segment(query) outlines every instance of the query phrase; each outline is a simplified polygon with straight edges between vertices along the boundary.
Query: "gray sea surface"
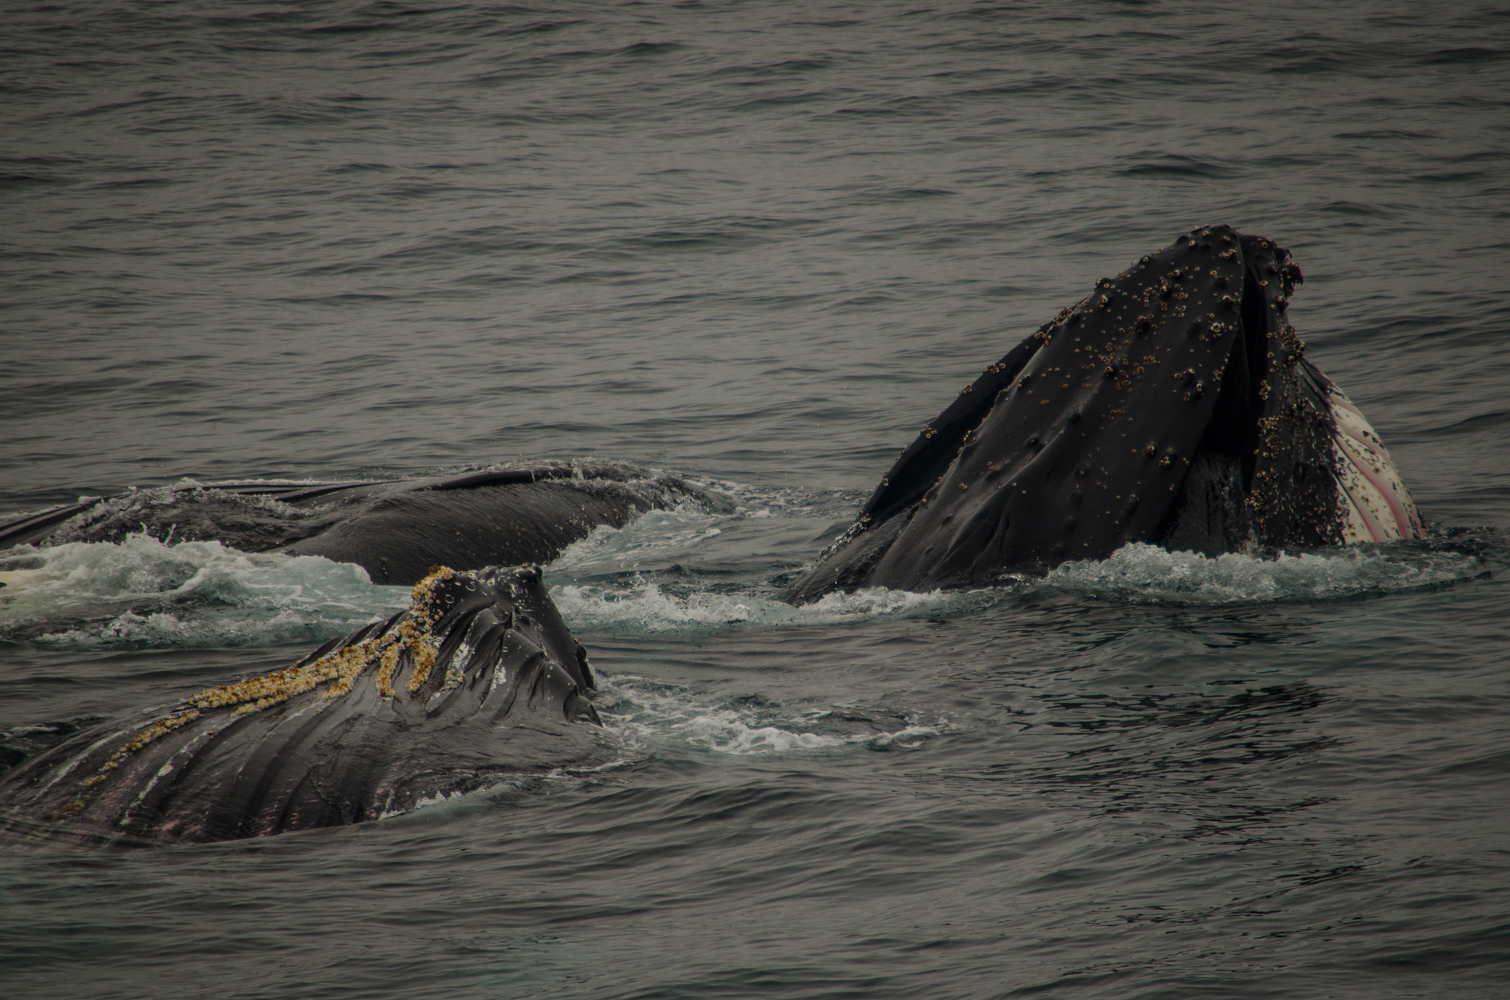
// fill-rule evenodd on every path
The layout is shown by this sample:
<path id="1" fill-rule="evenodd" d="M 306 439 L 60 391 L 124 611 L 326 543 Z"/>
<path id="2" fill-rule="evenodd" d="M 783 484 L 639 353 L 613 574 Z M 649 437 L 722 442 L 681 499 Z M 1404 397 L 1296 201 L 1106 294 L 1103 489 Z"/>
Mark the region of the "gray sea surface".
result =
<path id="1" fill-rule="evenodd" d="M 518 781 L 375 823 L 210 846 L 140 849 L 31 846 L 0 849 L 0 994 L 19 997 L 1188 998 L 1505 997 L 1510 965 L 1510 302 L 1510 8 L 1503 3 L 865 2 L 503 4 L 16 2 L 0 6 L 0 515 L 189 478 L 332 478 L 450 472 L 521 460 L 607 458 L 679 474 L 729 496 L 732 513 L 687 504 L 578 543 L 546 571 L 557 603 L 592 655 L 617 756 L 609 766 Z M 899 450 L 979 372 L 1102 278 L 1205 223 L 1227 223 L 1290 247 L 1306 276 L 1289 310 L 1313 360 L 1371 417 L 1437 535 L 1425 542 L 1220 560 L 1133 546 L 1106 560 L 972 594 L 862 592 L 792 609 L 774 597 L 854 513 Z M 112 717 L 293 660 L 406 600 L 351 566 L 142 537 L 0 555 L 18 576 L 0 594 L 0 728 L 13 740 L 41 725 Z"/>

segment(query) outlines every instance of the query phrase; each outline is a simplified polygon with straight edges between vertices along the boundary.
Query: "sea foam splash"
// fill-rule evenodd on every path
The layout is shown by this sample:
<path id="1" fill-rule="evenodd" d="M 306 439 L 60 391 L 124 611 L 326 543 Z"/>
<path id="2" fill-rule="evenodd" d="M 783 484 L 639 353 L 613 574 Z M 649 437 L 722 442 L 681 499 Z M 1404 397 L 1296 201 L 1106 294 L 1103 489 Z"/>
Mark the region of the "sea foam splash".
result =
<path id="1" fill-rule="evenodd" d="M 733 516 L 711 513 L 693 500 L 689 499 L 668 510 L 650 510 L 620 528 L 598 524 L 586 537 L 566 546 L 549 567 L 553 575 L 585 575 L 606 570 L 636 570 L 647 564 L 659 564 L 685 557 L 723 533 L 721 524 L 745 516 L 743 511 Z"/>
<path id="2" fill-rule="evenodd" d="M 143 533 L 113 543 L 70 543 L 40 549 L 24 546 L 7 552 L 0 565 L 0 639 L 23 636 L 39 644 L 89 648 L 131 646 L 213 647 L 336 637 L 403 607 L 410 588 L 375 586 L 361 567 L 317 557 L 243 553 L 211 540 L 167 544 Z"/>
<path id="3" fill-rule="evenodd" d="M 1357 546 L 1324 553 L 1279 554 L 1268 558 L 1236 553 L 1210 557 L 1191 552 L 1172 552 L 1149 544 L 1135 543 L 1122 547 L 1105 560 L 1064 563 L 1047 574 L 1038 586 L 1159 603 L 1222 605 L 1284 601 L 1312 601 L 1433 589 L 1484 575 L 1487 571 L 1481 559 L 1463 552 L 1420 545 Z"/>
<path id="4" fill-rule="evenodd" d="M 918 593 L 873 587 L 849 593 L 832 593 L 811 604 L 795 606 L 771 598 L 736 592 L 730 593 L 665 586 L 652 579 L 639 578 L 609 585 L 561 584 L 551 587 L 551 596 L 573 630 L 622 632 L 634 634 L 659 633 L 702 634 L 744 625 L 792 626 L 821 625 L 865 620 L 886 616 L 903 616 L 975 609 L 997 601 L 1005 593 L 988 591 Z"/>
<path id="5" fill-rule="evenodd" d="M 628 574 L 613 580 L 557 583 L 550 592 L 573 629 L 634 634 L 705 634 L 746 626 L 795 627 L 859 622 L 878 618 L 971 613 L 1024 594 L 1050 590 L 1140 602 L 1197 605 L 1259 604 L 1280 601 L 1318 601 L 1436 589 L 1487 574 L 1483 560 L 1465 552 L 1414 543 L 1351 547 L 1330 552 L 1261 556 L 1233 553 L 1212 557 L 1134 542 L 1104 560 L 1064 563 L 1043 577 L 1009 576 L 998 587 L 964 591 L 909 592 L 878 587 L 828 595 L 808 605 L 791 606 L 755 585 L 709 585 L 695 580 L 657 578 L 656 574 Z M 594 537 L 601 551 L 610 551 L 616 540 L 608 534 Z"/>
<path id="6" fill-rule="evenodd" d="M 1136 602 L 1211 605 L 1324 600 L 1435 589 L 1487 574 L 1485 562 L 1470 553 L 1432 543 L 1399 543 L 1264 557 L 1240 553 L 1212 557 L 1132 543 L 1102 561 L 1065 563 L 1042 578 L 1010 577 L 993 589 L 919 593 L 876 588 L 830 595 L 798 608 L 777 600 L 763 568 L 751 565 L 742 582 L 725 577 L 710 584 L 696 568 L 719 565 L 727 528 L 766 509 L 716 515 L 688 503 L 670 511 L 653 511 L 622 529 L 601 527 L 568 549 L 549 569 L 553 597 L 573 630 L 698 636 L 732 628 L 830 625 L 884 618 L 972 613 L 1026 593 L 1047 589 Z M 362 568 L 317 557 L 243 553 L 213 541 L 168 543 L 140 533 L 116 543 L 69 543 L 48 548 L 16 547 L 0 557 L 0 638 L 75 648 L 240 646 L 331 639 L 403 607 L 409 588 L 375 586 Z"/>
<path id="7" fill-rule="evenodd" d="M 1001 598 L 1001 591 L 915 593 L 878 588 L 829 595 L 800 608 L 775 599 L 772 589 L 756 577 L 737 582 L 699 580 L 698 571 L 721 565 L 725 532 L 742 521 L 774 518 L 771 502 L 739 507 L 734 514 L 715 514 L 690 501 L 669 510 L 648 512 L 622 528 L 598 526 L 587 537 L 569 546 L 548 568 L 552 597 L 573 630 L 642 634 L 706 634 L 734 627 L 821 625 L 891 616 L 951 612 L 983 606 Z M 731 560 L 742 564 L 746 553 L 734 552 Z M 693 567 L 690 579 L 683 567 Z"/>
<path id="8" fill-rule="evenodd" d="M 829 711 L 808 711 L 797 717 L 697 696 L 683 690 L 638 675 L 599 676 L 600 690 L 596 698 L 606 726 L 620 736 L 631 748 L 661 750 L 674 748 L 736 756 L 758 756 L 837 751 L 850 747 L 912 749 L 944 730 L 945 725 L 908 724 L 897 730 L 854 732 L 814 732 Z"/>

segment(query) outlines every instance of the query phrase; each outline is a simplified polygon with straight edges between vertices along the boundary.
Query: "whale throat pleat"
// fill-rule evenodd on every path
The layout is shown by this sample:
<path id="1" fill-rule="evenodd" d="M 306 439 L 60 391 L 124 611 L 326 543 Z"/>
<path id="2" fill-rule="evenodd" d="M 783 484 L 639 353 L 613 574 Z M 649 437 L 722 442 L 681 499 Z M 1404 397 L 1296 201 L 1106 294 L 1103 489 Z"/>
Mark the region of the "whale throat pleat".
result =
<path id="1" fill-rule="evenodd" d="M 15 767 L 0 782 L 0 816 L 12 830 L 41 828 L 90 835 L 188 841 L 221 840 L 369 820 L 414 807 L 419 801 L 478 788 L 507 774 L 551 769 L 598 752 L 596 713 L 587 697 L 593 683 L 585 656 L 545 593 L 537 567 L 459 573 L 442 566 L 416 584 L 409 608 L 385 622 L 368 625 L 284 669 L 194 693 L 173 706 L 145 713 L 124 731 L 118 724 L 87 731 Z"/>

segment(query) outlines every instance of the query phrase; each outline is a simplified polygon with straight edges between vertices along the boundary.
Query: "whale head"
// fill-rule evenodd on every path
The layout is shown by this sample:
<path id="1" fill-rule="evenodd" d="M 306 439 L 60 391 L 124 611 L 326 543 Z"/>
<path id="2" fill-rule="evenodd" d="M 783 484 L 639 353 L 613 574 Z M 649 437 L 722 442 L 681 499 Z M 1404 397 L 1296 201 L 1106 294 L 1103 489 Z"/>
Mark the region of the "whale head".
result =
<path id="1" fill-rule="evenodd" d="M 75 733 L 67 741 L 16 766 L 0 780 L 0 828 L 13 837 L 66 835 L 148 842 L 226 840 L 376 819 L 492 784 L 511 775 L 545 772 L 595 755 L 598 715 L 586 696 L 594 681 L 585 655 L 545 592 L 537 566 L 459 572 L 436 566 L 415 586 L 407 609 L 327 644 L 287 668 L 192 693 L 176 703 Z"/>
<path id="2" fill-rule="evenodd" d="M 862 509 L 854 525 L 786 595 L 799 604 L 834 589 L 877 586 L 916 590 L 991 585 L 1008 572 L 1041 571 L 1071 559 L 1102 559 L 1131 541 L 1214 554 L 1255 546 L 1322 546 L 1422 535 L 1420 517 L 1380 439 L 1354 405 L 1305 357 L 1305 346 L 1286 316 L 1289 299 L 1304 277 L 1287 250 L 1262 237 L 1244 235 L 1225 225 L 1198 228 L 1097 286 L 982 373 L 905 450 Z"/>

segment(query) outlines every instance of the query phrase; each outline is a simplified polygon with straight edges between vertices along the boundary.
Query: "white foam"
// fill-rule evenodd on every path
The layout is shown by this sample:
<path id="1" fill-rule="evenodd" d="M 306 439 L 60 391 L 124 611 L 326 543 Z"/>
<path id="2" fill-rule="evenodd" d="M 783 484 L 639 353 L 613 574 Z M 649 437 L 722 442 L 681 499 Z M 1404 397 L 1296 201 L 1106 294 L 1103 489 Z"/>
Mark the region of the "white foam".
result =
<path id="1" fill-rule="evenodd" d="M 605 725 L 638 750 L 675 746 L 724 755 L 757 756 L 839 751 L 846 748 L 891 746 L 910 748 L 941 731 L 941 726 L 909 725 L 898 731 L 851 734 L 814 733 L 804 726 L 830 713 L 807 713 L 807 718 L 764 718 L 756 708 L 721 703 L 633 675 L 600 678 L 602 685 L 596 700 L 600 706 Z"/>
<path id="2" fill-rule="evenodd" d="M 1171 552 L 1151 545 L 1134 543 L 1116 551 L 1107 560 L 1064 563 L 1049 573 L 1042 585 L 1077 591 L 1163 603 L 1220 604 L 1260 603 L 1289 600 L 1321 600 L 1360 595 L 1402 592 L 1434 588 L 1483 574 L 1482 562 L 1469 555 L 1453 551 L 1421 549 L 1344 548 L 1330 553 L 1279 554 L 1276 558 L 1229 553 L 1214 558 L 1191 552 Z"/>
<path id="3" fill-rule="evenodd" d="M 22 547 L 8 551 L 6 564 L 30 567 L 7 571 L 7 586 L 0 590 L 0 629 L 8 633 L 29 622 L 43 628 L 37 642 L 73 646 L 157 645 L 204 646 L 254 644 L 340 635 L 405 606 L 409 588 L 373 586 L 362 567 L 311 556 L 242 553 L 214 541 L 167 543 L 139 533 L 116 543 L 70 543 L 42 549 Z M 77 622 L 83 618 L 85 624 L 45 632 L 48 621 Z"/>
<path id="4" fill-rule="evenodd" d="M 795 606 L 773 599 L 746 594 L 699 591 L 676 593 L 651 580 L 638 578 L 612 585 L 562 584 L 551 587 L 551 594 L 566 621 L 575 631 L 607 631 L 637 633 L 704 633 L 744 625 L 819 625 L 972 608 L 995 602 L 1003 592 L 992 591 L 915 593 L 873 587 L 849 593 L 832 593 L 809 605 Z"/>
<path id="5" fill-rule="evenodd" d="M 568 545 L 550 565 L 552 574 L 579 575 L 607 570 L 637 570 L 650 565 L 662 565 L 686 555 L 722 533 L 718 524 L 730 518 L 711 514 L 692 500 L 686 500 L 669 510 L 651 510 L 619 529 L 606 525 L 596 526 L 587 537 Z"/>

